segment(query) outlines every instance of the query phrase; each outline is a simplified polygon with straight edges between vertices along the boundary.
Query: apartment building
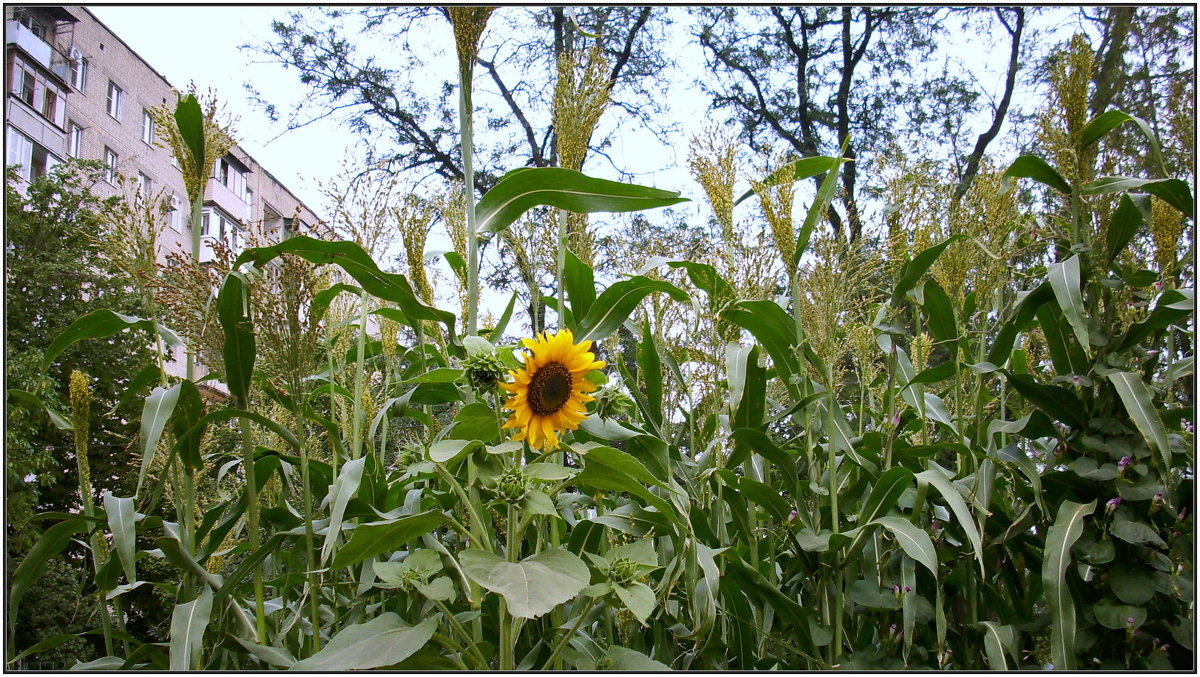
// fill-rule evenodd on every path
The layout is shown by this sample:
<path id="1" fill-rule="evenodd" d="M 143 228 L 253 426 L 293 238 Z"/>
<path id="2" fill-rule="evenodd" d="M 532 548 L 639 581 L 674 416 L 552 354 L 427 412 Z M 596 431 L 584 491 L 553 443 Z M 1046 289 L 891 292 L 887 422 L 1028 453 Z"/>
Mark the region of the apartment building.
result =
<path id="1" fill-rule="evenodd" d="M 104 197 L 123 192 L 118 183 L 118 174 L 135 180 L 141 195 L 162 195 L 169 211 L 160 241 L 162 256 L 174 251 L 191 252 L 191 213 L 182 175 L 171 151 L 157 144 L 158 132 L 149 111 L 158 106 L 176 104 L 178 94 L 169 82 L 83 6 L 5 6 L 7 95 L 5 99 L 6 165 L 18 165 L 20 176 L 28 182 L 68 158 L 101 160 L 107 167 L 105 179 L 92 189 Z M 239 146 L 234 146 L 225 156 L 216 160 L 205 191 L 201 229 L 201 262 L 212 260 L 214 241 L 221 240 L 236 252 L 245 247 L 249 229 L 258 229 L 270 239 L 281 239 L 295 233 L 328 238 L 331 233 L 315 213 Z M 183 351 L 176 351 L 168 371 L 182 375 Z"/>
<path id="2" fill-rule="evenodd" d="M 143 195 L 162 192 L 170 208 L 162 241 L 164 252 L 191 249 L 190 210 L 181 172 L 169 150 L 157 145 L 158 134 L 149 110 L 162 105 L 174 106 L 177 89 L 83 6 L 5 6 L 7 95 L 5 103 L 6 165 L 19 165 L 22 178 L 32 179 L 69 157 L 100 160 L 107 166 L 106 180 L 94 190 L 106 196 L 118 192 L 117 174 L 136 180 Z M 260 226 L 268 236 L 281 238 L 296 232 L 317 236 L 329 234 L 315 213 L 239 146 L 215 162 L 204 196 L 201 260 L 212 258 L 211 242 L 220 238 L 236 251 L 245 246 L 248 229 Z"/>

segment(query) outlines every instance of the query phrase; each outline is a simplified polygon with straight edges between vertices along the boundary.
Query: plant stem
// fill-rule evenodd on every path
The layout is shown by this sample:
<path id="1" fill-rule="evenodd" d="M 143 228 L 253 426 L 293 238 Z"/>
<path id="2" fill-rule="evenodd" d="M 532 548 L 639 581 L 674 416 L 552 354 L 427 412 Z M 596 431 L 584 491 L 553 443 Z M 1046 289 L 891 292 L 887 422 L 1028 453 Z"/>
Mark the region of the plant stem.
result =
<path id="1" fill-rule="evenodd" d="M 549 658 L 544 665 L 548 666 L 554 663 L 558 658 L 561 651 L 578 630 L 589 613 L 597 602 L 597 598 L 590 598 L 576 621 L 568 631 L 558 642 L 552 652 Z"/>
<path id="2" fill-rule="evenodd" d="M 359 330 L 357 338 L 357 353 L 354 394 L 355 401 L 353 409 L 351 458 L 356 460 L 362 456 L 363 411 L 362 405 L 365 365 L 365 356 L 366 328 L 369 302 L 365 291 L 360 294 L 360 313 Z"/>
<path id="3" fill-rule="evenodd" d="M 256 552 L 260 549 L 259 512 L 253 442 L 249 419 L 240 418 L 243 452 L 243 467 L 246 478 L 247 504 L 247 524 L 252 552 Z M 254 568 L 254 582 L 258 643 L 266 643 L 266 625 L 262 562 Z M 247 403 L 239 402 L 240 407 L 246 408 Z"/>
<path id="4" fill-rule="evenodd" d="M 558 303 L 557 312 L 559 329 L 566 327 L 565 312 L 565 287 L 564 283 L 565 257 L 568 233 L 567 226 L 568 215 L 565 210 L 557 209 L 558 217 L 558 238 L 556 270 L 556 283 Z"/>
<path id="5" fill-rule="evenodd" d="M 469 652 L 477 666 L 481 670 L 487 670 L 488 666 L 487 662 L 473 640 L 470 634 L 461 624 L 442 601 L 438 600 L 432 600 L 437 608 L 443 613 L 451 627 L 465 641 Z"/>
<path id="6" fill-rule="evenodd" d="M 478 327 L 478 318 L 479 284 L 478 280 L 479 264 L 478 237 L 475 210 L 475 189 L 473 163 L 473 144 L 472 63 L 462 66 L 459 73 L 460 85 L 459 116 L 464 185 L 464 201 L 467 219 L 468 266 L 467 270 L 468 320 L 467 330 L 469 335 L 476 335 Z"/>

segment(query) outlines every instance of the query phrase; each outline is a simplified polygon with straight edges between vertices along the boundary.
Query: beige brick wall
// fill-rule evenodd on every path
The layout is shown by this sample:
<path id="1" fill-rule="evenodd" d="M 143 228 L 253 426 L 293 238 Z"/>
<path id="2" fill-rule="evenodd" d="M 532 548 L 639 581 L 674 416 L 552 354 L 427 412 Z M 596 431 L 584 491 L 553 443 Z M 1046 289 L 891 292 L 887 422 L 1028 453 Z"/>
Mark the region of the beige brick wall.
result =
<path id="1" fill-rule="evenodd" d="M 170 150 L 143 141 L 143 111 L 162 105 L 173 105 L 178 98 L 171 84 L 83 6 L 64 6 L 77 20 L 70 42 L 88 60 L 83 90 L 70 89 L 66 97 L 66 128 L 72 122 L 82 128 L 80 158 L 104 160 L 106 148 L 118 155 L 117 171 L 135 180 L 141 172 L 152 181 L 152 191 L 177 196 L 185 214 L 177 221 L 178 229 L 167 227 L 159 240 L 163 251 L 191 251 L 190 210 L 180 169 L 174 166 Z M 205 206 L 215 206 L 242 222 L 243 227 L 269 233 L 276 238 L 282 237 L 282 219 L 297 217 L 310 227 L 320 223 L 318 216 L 276 180 L 238 145 L 230 153 L 248 169 L 246 184 L 253 192 L 252 205 L 216 180 L 210 179 L 205 192 Z M 43 120 L 16 97 L 8 93 L 6 102 L 7 122 L 36 140 L 43 138 Z M 110 81 L 122 90 L 120 114 L 116 119 L 106 110 Z M 93 189 L 104 197 L 120 192 L 118 188 L 103 181 Z M 183 356 L 181 350 L 168 371 L 182 375 Z M 65 146 L 57 143 L 48 149 L 57 154 L 64 152 Z M 8 5 L 5 12 L 6 19 L 13 17 L 13 6 Z M 197 83 L 203 92 L 205 84 Z"/>

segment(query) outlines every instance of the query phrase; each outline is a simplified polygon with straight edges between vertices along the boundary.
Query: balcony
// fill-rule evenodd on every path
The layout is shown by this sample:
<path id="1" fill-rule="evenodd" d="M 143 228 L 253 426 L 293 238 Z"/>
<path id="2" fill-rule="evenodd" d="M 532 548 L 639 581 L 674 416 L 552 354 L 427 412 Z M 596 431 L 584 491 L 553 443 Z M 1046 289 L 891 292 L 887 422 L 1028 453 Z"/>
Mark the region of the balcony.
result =
<path id="1" fill-rule="evenodd" d="M 6 45 L 14 44 L 24 51 L 46 69 L 50 70 L 54 51 L 50 44 L 39 37 L 30 29 L 16 20 L 8 20 L 6 24 Z"/>

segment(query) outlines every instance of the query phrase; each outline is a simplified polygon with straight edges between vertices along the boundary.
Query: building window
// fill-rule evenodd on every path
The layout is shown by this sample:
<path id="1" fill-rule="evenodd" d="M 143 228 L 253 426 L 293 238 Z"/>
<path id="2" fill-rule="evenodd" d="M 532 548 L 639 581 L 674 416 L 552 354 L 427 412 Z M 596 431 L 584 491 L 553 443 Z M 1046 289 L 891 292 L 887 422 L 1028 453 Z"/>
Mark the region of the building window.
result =
<path id="1" fill-rule="evenodd" d="M 138 174 L 138 183 L 137 183 L 139 195 L 144 199 L 148 199 L 151 193 L 153 184 L 152 180 L 147 175 L 140 171 Z"/>
<path id="2" fill-rule="evenodd" d="M 72 157 L 78 158 L 82 157 L 81 153 L 82 141 L 82 134 L 83 130 L 78 124 L 73 121 L 68 121 L 67 148 L 67 153 Z"/>
<path id="3" fill-rule="evenodd" d="M 142 114 L 142 141 L 148 145 L 152 145 L 154 138 L 154 124 L 153 119 L 149 111 L 143 109 Z"/>
<path id="4" fill-rule="evenodd" d="M 108 86 L 106 109 L 109 115 L 115 119 L 120 120 L 123 90 L 110 80 Z"/>
<path id="5" fill-rule="evenodd" d="M 169 203 L 167 216 L 168 220 L 168 225 L 177 232 L 183 233 L 183 222 L 184 218 L 183 203 L 177 195 L 172 194 Z"/>
<path id="6" fill-rule="evenodd" d="M 116 171 L 118 160 L 118 155 L 107 146 L 104 151 L 105 176 L 105 180 L 111 184 L 116 185 Z"/>
<path id="7" fill-rule="evenodd" d="M 241 223 L 217 209 L 208 208 L 203 211 L 202 216 L 201 235 L 221 240 L 237 255 L 246 245 L 246 232 Z"/>
<path id="8" fill-rule="evenodd" d="M 72 87 L 81 92 L 83 92 L 86 83 L 87 67 L 87 62 L 81 51 L 77 48 L 72 47 L 70 51 L 70 62 L 69 81 Z"/>
<path id="9" fill-rule="evenodd" d="M 8 148 L 7 165 L 18 165 L 18 175 L 28 183 L 49 171 L 61 161 L 43 146 L 11 126 L 7 128 L 8 136 L 7 142 Z"/>
<path id="10" fill-rule="evenodd" d="M 10 78 L 10 91 L 28 105 L 60 128 L 64 126 L 65 109 L 63 93 L 57 84 L 18 55 L 12 59 Z"/>
<path id="11" fill-rule="evenodd" d="M 23 12 L 16 18 L 20 23 L 28 28 L 35 36 L 46 42 L 46 26 L 40 21 L 34 18 L 27 13 Z"/>
<path id="12" fill-rule="evenodd" d="M 25 67 L 20 68 L 18 76 L 17 92 L 20 98 L 32 107 L 34 102 L 36 83 L 36 78 L 33 71 Z"/>

